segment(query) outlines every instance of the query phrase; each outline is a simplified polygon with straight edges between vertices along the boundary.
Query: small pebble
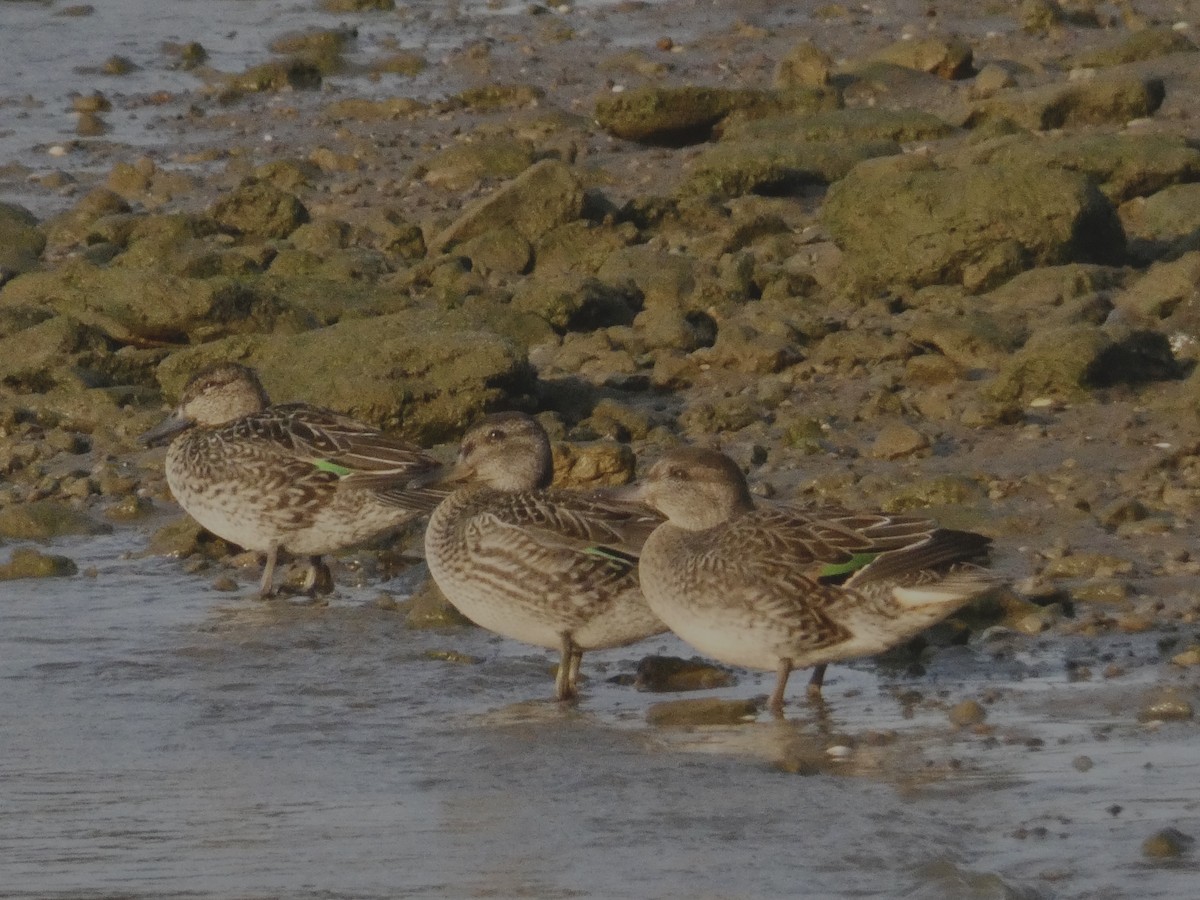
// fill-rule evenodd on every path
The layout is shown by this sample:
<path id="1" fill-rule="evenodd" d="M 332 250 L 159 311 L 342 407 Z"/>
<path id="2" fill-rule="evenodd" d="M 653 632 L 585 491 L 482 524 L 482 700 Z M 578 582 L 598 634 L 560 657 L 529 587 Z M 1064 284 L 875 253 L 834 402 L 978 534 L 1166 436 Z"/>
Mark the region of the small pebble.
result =
<path id="1" fill-rule="evenodd" d="M 984 721 L 987 715 L 986 711 L 981 704 L 974 700 L 964 700 L 950 709 L 948 716 L 951 723 L 957 727 L 965 727 L 978 724 Z"/>
<path id="2" fill-rule="evenodd" d="M 212 584 L 212 588 L 217 591 L 224 592 L 233 592 L 238 590 L 239 586 L 236 580 L 227 575 L 223 575 L 216 578 Z"/>
<path id="3" fill-rule="evenodd" d="M 1156 833 L 1144 841 L 1142 845 L 1143 856 L 1153 859 L 1173 859 L 1181 856 L 1188 851 L 1194 842 L 1194 838 L 1174 828 L 1168 827 Z"/>
<path id="4" fill-rule="evenodd" d="M 1073 767 L 1078 771 L 1082 772 L 1086 772 L 1093 768 L 1094 764 L 1093 760 L 1089 757 L 1085 755 L 1076 756 L 1072 763 Z"/>

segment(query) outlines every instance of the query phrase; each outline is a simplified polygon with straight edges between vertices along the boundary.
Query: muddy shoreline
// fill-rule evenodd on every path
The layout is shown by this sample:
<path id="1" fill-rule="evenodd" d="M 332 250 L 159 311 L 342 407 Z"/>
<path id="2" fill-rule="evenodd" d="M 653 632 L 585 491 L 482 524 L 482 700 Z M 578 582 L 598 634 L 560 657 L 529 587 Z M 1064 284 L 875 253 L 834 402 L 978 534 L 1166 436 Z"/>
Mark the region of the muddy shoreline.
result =
<path id="1" fill-rule="evenodd" d="M 85 577 L 60 543 L 116 529 L 218 589 L 248 585 L 235 552 L 178 519 L 162 478 L 161 455 L 134 445 L 198 365 L 231 358 L 257 366 L 272 398 L 328 405 L 447 452 L 464 427 L 485 411 L 516 407 L 538 413 L 556 440 L 563 484 L 618 483 L 675 441 L 715 441 L 740 462 L 760 494 L 922 512 L 990 535 L 1012 588 L 881 665 L 911 669 L 961 653 L 1006 662 L 1033 653 L 1037 671 L 1119 707 L 1131 735 L 1192 728 L 1200 612 L 1200 428 L 1200 139 L 1197 10 L 1190 5 L 1027 2 L 980 9 L 966 2 L 779 8 L 778 4 L 620 3 L 408 11 L 383 4 L 324 4 L 261 34 L 260 51 L 227 69 L 189 35 L 137 57 L 132 75 L 118 74 L 121 46 L 88 48 L 102 70 L 72 103 L 76 130 L 0 166 L 0 234 L 0 571 L 6 577 Z M 371 592 L 416 566 L 403 541 L 382 543 L 338 560 L 336 578 Z M 124 140 L 131 116 L 152 123 L 137 141 Z M 154 71 L 171 72 L 171 89 L 154 89 Z"/>

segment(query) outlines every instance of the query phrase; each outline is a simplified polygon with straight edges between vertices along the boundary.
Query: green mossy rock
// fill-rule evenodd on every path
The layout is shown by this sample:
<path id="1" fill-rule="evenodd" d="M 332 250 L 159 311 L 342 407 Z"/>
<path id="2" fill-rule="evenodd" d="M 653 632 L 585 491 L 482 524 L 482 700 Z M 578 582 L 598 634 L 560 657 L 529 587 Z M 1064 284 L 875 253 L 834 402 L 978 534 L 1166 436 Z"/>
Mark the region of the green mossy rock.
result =
<path id="1" fill-rule="evenodd" d="M 1145 198 L 1137 198 L 1123 205 L 1118 211 L 1129 238 L 1131 255 L 1139 259 L 1150 260 L 1179 255 L 1200 248 L 1200 183 L 1175 184 Z"/>
<path id="2" fill-rule="evenodd" d="M 860 286 L 881 287 L 898 283 L 916 286 L 962 282 L 972 290 L 989 288 L 1031 266 L 1059 264 L 1074 261 L 1118 264 L 1124 257 L 1124 235 L 1112 205 L 1086 176 L 1066 171 L 1019 166 L 969 166 L 957 169 L 941 169 L 905 158 L 898 162 L 875 160 L 861 164 L 829 190 L 822 216 L 835 241 L 846 252 L 846 265 Z"/>
<path id="3" fill-rule="evenodd" d="M 954 134 L 957 129 L 939 117 L 919 109 L 853 108 L 823 111 L 808 115 L 773 116 L 732 123 L 722 131 L 722 141 L 768 140 L 796 142 L 803 141 L 828 142 L 907 142 L 938 139 Z"/>
<path id="4" fill-rule="evenodd" d="M 1079 133 L 1032 138 L 1018 135 L 1001 139 L 971 148 L 964 156 L 972 163 L 983 165 L 1023 165 L 1067 170 L 1091 176 L 1110 200 L 1117 205 L 1133 197 L 1152 194 L 1176 183 L 1200 181 L 1200 152 L 1183 137 L 1165 134 L 1123 134 Z"/>
<path id="5" fill-rule="evenodd" d="M 457 219 L 430 242 L 431 249 L 442 251 L 458 243 L 496 229 L 512 228 L 530 242 L 535 242 L 554 228 L 580 218 L 583 209 L 584 193 L 582 184 L 570 167 L 557 160 L 544 160 L 526 169 L 520 176 L 504 184 L 487 196 L 471 204 Z"/>
<path id="6" fill-rule="evenodd" d="M 924 39 L 898 41 L 874 55 L 873 60 L 901 66 L 936 75 L 941 78 L 953 80 L 967 78 L 974 74 L 973 61 L 973 52 L 969 44 L 957 37 L 939 37 L 933 36 Z"/>
<path id="7" fill-rule="evenodd" d="M 250 178 L 243 182 L 238 188 L 215 203 L 207 213 L 224 228 L 238 234 L 259 239 L 285 238 L 302 224 L 308 221 L 308 212 L 296 196 L 280 189 L 269 183 Z"/>
<path id="8" fill-rule="evenodd" d="M 0 203 L 0 286 L 14 275 L 32 270 L 39 265 L 41 254 L 47 243 L 46 235 L 37 227 L 36 218 L 27 210 L 17 204 Z"/>
<path id="9" fill-rule="evenodd" d="M 54 500 L 40 500 L 30 503 L 16 504 L 0 509 L 0 536 L 20 540 L 46 540 L 69 535 L 89 535 L 108 534 L 113 530 L 110 525 L 96 521 L 86 514 L 60 501 Z"/>
<path id="10" fill-rule="evenodd" d="M 900 154 L 900 146 L 892 141 L 845 142 L 801 141 L 757 141 L 723 142 L 707 148 L 687 164 L 686 177 L 678 189 L 681 196 L 700 196 L 724 199 L 751 194 L 777 195 L 791 193 L 806 185 L 831 183 L 843 177 L 857 164 L 871 158 Z"/>
<path id="11" fill-rule="evenodd" d="M 491 409 L 527 405 L 526 395 L 533 389 L 533 375 L 522 352 L 512 342 L 478 326 L 461 312 L 410 311 L 364 319 L 354 319 L 300 334 L 240 336 L 212 342 L 170 355 L 158 368 L 159 379 L 168 397 L 177 397 L 187 379 L 199 368 L 223 360 L 240 360 L 257 368 L 271 396 L 278 402 L 301 400 L 335 409 L 382 428 L 396 431 L 426 446 L 457 437 L 466 426 Z"/>
<path id="12" fill-rule="evenodd" d="M 535 162 L 535 155 L 532 143 L 523 139 L 488 136 L 454 145 L 421 162 L 417 168 L 426 183 L 452 191 L 463 191 L 483 178 L 514 178 Z"/>
<path id="13" fill-rule="evenodd" d="M 612 286 L 590 276 L 578 274 L 564 274 L 547 277 L 538 277 L 527 279 L 518 285 L 511 303 L 512 309 L 535 314 L 544 320 L 559 333 L 570 331 L 590 331 L 605 326 L 631 324 L 640 307 L 640 302 L 628 290 Z"/>
<path id="14" fill-rule="evenodd" d="M 791 111 L 814 111 L 841 107 L 841 99 L 831 87 L 777 92 L 743 89 L 739 90 L 687 86 L 682 87 L 647 87 L 601 97 L 597 102 L 595 111 L 596 119 L 604 130 L 617 137 L 646 144 L 681 146 L 708 140 L 715 126 L 736 110 L 752 117 Z"/>
<path id="15" fill-rule="evenodd" d="M 1177 53 L 1194 53 L 1198 49 L 1195 43 L 1182 34 L 1169 27 L 1156 27 L 1134 32 L 1114 45 L 1090 50 L 1076 56 L 1072 61 L 1074 66 L 1085 68 L 1100 68 L 1137 62 Z"/>
<path id="16" fill-rule="evenodd" d="M 1101 78 L 1064 84 L 1053 84 L 1026 90 L 1002 91 L 973 105 L 966 122 L 967 126 L 974 128 L 999 120 L 1008 120 L 1030 130 L 1043 130 L 1101 124 L 1122 124 L 1131 120 L 1152 115 L 1161 105 L 1165 96 L 1165 87 L 1161 78 L 1124 77 L 1120 78 Z"/>
<path id="17" fill-rule="evenodd" d="M 45 554 L 34 548 L 22 547 L 13 550 L 10 560 L 6 563 L 0 563 L 0 581 L 31 578 L 68 577 L 77 574 L 78 568 L 74 561 L 67 557 L 53 554 Z"/>

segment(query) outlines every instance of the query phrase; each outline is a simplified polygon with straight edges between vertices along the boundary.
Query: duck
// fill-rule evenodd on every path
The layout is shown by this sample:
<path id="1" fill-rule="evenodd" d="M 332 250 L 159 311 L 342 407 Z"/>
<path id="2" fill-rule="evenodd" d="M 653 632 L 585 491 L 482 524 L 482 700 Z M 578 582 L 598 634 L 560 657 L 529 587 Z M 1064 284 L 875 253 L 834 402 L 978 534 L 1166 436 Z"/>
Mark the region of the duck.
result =
<path id="1" fill-rule="evenodd" d="M 266 556 L 258 591 L 260 598 L 275 596 L 274 575 L 280 551 L 308 559 L 302 590 L 310 595 L 323 587 L 332 588 L 332 577 L 321 557 L 385 534 L 429 512 L 445 494 L 416 484 L 440 468 L 440 463 L 422 449 L 345 415 L 304 403 L 272 404 L 255 370 L 238 362 L 221 362 L 193 373 L 172 413 L 138 439 L 147 447 L 169 442 L 164 468 L 170 492 L 185 512 L 214 535 Z"/>
<path id="2" fill-rule="evenodd" d="M 681 447 L 666 452 L 635 485 L 617 490 L 620 501 L 645 503 L 666 517 L 643 545 L 638 568 L 641 587 L 650 608 L 684 641 L 721 663 L 777 672 L 767 709 L 781 715 L 789 676 L 794 669 L 813 667 L 808 694 L 819 701 L 827 664 L 877 654 L 903 643 L 995 586 L 995 578 L 979 564 L 992 541 L 981 534 L 938 527 L 934 521 L 919 516 L 853 511 L 838 507 L 756 506 L 741 468 L 729 456 L 712 449 Z"/>
<path id="3" fill-rule="evenodd" d="M 576 700 L 582 658 L 584 651 L 624 646 L 665 631 L 667 626 L 651 612 L 638 586 L 637 555 L 643 541 L 661 519 L 657 514 L 594 494 L 552 488 L 553 460 L 549 436 L 537 419 L 525 413 L 512 411 L 488 415 L 465 432 L 455 464 L 441 485 L 459 485 L 432 513 L 425 534 L 425 555 L 432 578 L 450 603 L 477 625 L 511 639 L 560 651 L 554 697 L 560 701 Z"/>

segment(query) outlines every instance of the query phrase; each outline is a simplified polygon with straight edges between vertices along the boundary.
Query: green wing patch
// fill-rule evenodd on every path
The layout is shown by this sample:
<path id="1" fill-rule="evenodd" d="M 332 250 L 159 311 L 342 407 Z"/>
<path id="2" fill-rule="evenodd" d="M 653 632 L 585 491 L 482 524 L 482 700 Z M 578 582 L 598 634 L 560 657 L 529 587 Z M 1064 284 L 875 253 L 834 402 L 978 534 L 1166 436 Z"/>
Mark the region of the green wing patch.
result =
<path id="1" fill-rule="evenodd" d="M 337 475 L 339 477 L 346 477 L 352 474 L 352 470 L 327 460 L 322 459 L 314 460 L 314 464 L 317 469 Z"/>
<path id="2" fill-rule="evenodd" d="M 843 563 L 829 564 L 823 567 L 819 573 L 819 578 L 833 578 L 853 573 L 865 567 L 878 557 L 877 553 L 856 553 L 847 561 Z"/>

